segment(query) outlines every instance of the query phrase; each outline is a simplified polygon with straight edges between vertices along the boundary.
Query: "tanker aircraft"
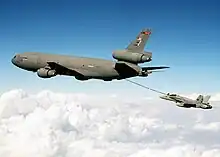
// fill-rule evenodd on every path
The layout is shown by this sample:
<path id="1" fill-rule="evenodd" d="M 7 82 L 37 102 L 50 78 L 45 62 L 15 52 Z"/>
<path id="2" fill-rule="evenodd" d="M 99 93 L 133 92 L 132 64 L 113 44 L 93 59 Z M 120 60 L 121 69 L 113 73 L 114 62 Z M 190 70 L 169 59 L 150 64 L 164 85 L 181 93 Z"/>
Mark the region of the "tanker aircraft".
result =
<path id="1" fill-rule="evenodd" d="M 119 80 L 137 76 L 146 77 L 153 72 L 155 72 L 154 70 L 169 68 L 170 67 L 165 66 L 145 67 L 141 67 L 137 64 L 141 63 L 150 62 L 152 59 L 152 52 L 145 52 L 144 49 L 146 43 L 151 33 L 151 29 L 144 29 L 139 32 L 137 37 L 129 44 L 127 48 L 121 50 L 117 50 L 113 51 L 112 55 L 115 60 L 109 60 L 98 58 L 94 58 L 74 56 L 62 55 L 45 53 L 35 52 L 26 52 L 15 55 L 11 60 L 14 65 L 24 70 L 36 72 L 39 77 L 44 78 L 50 78 L 59 75 L 63 75 L 75 77 L 78 80 L 82 80 L 97 79 L 107 81 L 111 81 L 115 79 Z"/>

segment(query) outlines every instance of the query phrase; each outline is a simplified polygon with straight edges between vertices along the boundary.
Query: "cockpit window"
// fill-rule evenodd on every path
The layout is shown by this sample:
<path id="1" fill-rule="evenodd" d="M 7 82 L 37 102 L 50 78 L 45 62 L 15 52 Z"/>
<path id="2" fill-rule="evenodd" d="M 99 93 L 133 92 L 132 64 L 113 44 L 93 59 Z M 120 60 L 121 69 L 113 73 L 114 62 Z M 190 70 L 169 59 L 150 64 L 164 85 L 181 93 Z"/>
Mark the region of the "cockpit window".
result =
<path id="1" fill-rule="evenodd" d="M 22 60 L 27 60 L 27 57 L 22 56 L 22 58 L 21 56 Z"/>
<path id="2" fill-rule="evenodd" d="M 21 62 L 28 59 L 26 56 L 24 56 L 16 55 L 16 60 L 19 62 Z"/>

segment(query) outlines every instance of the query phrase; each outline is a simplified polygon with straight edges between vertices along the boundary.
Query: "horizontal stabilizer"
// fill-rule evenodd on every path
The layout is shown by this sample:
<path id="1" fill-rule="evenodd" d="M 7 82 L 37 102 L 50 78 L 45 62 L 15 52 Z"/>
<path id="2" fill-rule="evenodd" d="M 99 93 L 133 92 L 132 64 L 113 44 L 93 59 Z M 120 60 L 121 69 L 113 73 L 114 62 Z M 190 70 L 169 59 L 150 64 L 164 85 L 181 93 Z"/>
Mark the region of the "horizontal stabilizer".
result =
<path id="1" fill-rule="evenodd" d="M 142 70 L 145 71 L 156 70 L 169 68 L 171 67 L 163 66 L 159 66 L 157 67 L 142 67 Z"/>

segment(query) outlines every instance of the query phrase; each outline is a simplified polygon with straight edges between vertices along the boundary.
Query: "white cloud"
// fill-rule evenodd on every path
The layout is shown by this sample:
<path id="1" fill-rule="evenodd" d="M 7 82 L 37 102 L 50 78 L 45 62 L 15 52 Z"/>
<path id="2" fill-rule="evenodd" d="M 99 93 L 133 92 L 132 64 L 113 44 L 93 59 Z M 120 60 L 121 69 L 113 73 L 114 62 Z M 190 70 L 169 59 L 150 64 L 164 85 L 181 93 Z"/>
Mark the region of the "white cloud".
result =
<path id="1" fill-rule="evenodd" d="M 187 109 L 175 107 L 175 104 L 157 99 L 151 99 L 136 95 L 129 96 L 123 93 L 120 95 L 88 95 L 81 93 L 57 93 L 49 91 L 43 91 L 37 94 L 31 94 L 19 89 L 7 92 L 1 95 L 0 100 L 0 156 L 9 157 L 27 157 L 31 156 L 35 157 L 88 157 L 92 156 L 99 157 L 156 157 L 160 156 L 167 157 L 173 156 L 178 157 L 219 157 L 220 151 L 220 146 L 219 133 L 220 127 L 219 108 L 207 111 L 199 109 Z"/>
<path id="2" fill-rule="evenodd" d="M 213 95 L 210 100 L 213 101 L 220 101 L 220 93 L 216 93 L 218 94 Z"/>
<path id="3" fill-rule="evenodd" d="M 220 131 L 220 122 L 210 122 L 212 123 L 204 124 L 196 124 L 194 127 L 194 128 L 202 131 L 205 130 L 212 131 L 216 131 L 216 132 Z"/>

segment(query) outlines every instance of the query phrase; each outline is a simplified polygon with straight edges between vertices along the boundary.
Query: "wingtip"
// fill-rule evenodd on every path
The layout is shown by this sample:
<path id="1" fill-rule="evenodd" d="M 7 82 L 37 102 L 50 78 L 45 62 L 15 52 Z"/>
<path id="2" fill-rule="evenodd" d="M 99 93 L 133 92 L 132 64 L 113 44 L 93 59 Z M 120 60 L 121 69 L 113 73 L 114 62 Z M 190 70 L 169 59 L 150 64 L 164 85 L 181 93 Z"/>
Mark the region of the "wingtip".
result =
<path id="1" fill-rule="evenodd" d="M 171 68 L 167 66 L 166 66 L 163 68 Z"/>
<path id="2" fill-rule="evenodd" d="M 162 66 L 159 68 L 164 69 L 171 68 L 167 66 L 166 66 Z"/>

